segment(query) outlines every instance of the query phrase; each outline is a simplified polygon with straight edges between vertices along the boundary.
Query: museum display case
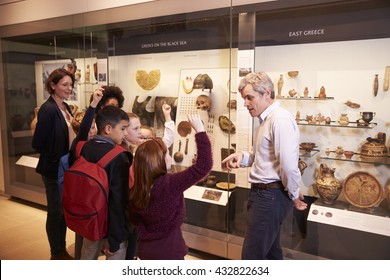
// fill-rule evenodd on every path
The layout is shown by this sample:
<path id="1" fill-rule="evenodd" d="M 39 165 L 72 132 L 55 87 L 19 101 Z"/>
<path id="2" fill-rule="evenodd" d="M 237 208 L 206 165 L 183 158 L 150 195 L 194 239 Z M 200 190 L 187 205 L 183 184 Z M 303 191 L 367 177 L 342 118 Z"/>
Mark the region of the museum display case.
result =
<path id="1" fill-rule="evenodd" d="M 43 84 L 49 73 L 56 68 L 73 68 L 77 82 L 69 102 L 78 111 L 84 110 L 95 87 L 99 85 L 117 85 L 123 90 L 125 98 L 123 110 L 139 115 L 142 124 L 153 127 L 158 137 L 163 133 L 163 116 L 160 105 L 167 102 L 172 108 L 172 118 L 176 124 L 175 139 L 170 151 L 174 162 L 173 171 L 179 171 L 191 165 L 196 156 L 194 133 L 188 126 L 185 115 L 199 112 L 212 143 L 214 164 L 209 176 L 185 192 L 186 216 L 183 233 L 189 247 L 230 259 L 240 259 L 243 239 L 245 235 L 247 198 L 249 193 L 248 169 L 244 168 L 228 172 L 221 164 L 221 160 L 233 152 L 250 149 L 257 123 L 251 119 L 237 90 L 238 81 L 247 73 L 260 70 L 266 71 L 274 82 L 278 102 L 296 116 L 302 143 L 313 143 L 310 147 L 301 144 L 300 155 L 306 166 L 300 183 L 301 191 L 310 207 L 305 211 L 292 210 L 282 227 L 281 239 L 286 258 L 297 259 L 340 258 L 364 258 L 364 248 L 355 249 L 355 239 L 366 236 L 377 252 L 366 254 L 367 258 L 390 258 L 389 253 L 377 248 L 390 245 L 390 202 L 384 199 L 386 185 L 390 185 L 388 173 L 389 163 L 387 154 L 379 160 L 362 158 L 360 154 L 364 140 L 388 130 L 390 115 L 387 105 L 390 97 L 386 81 L 390 56 L 388 49 L 390 45 L 390 3 L 374 0 L 356 5 L 348 1 L 266 1 L 255 4 L 238 6 L 226 0 L 226 7 L 150 18 L 123 21 L 107 16 L 104 23 L 84 24 L 94 15 L 103 15 L 102 11 L 37 22 L 37 32 L 24 31 L 24 23 L 12 28 L 1 27 L 1 72 L 4 82 L 1 94 L 2 151 L 4 160 L 4 171 L 7 194 L 44 205 L 45 195 L 41 177 L 34 171 L 39 156 L 31 147 L 36 112 L 47 97 Z M 334 177 L 343 182 L 352 173 L 364 171 L 375 177 L 383 193 L 370 207 L 364 208 L 351 204 L 342 191 L 333 204 L 326 204 L 321 201 L 316 185 L 320 167 L 326 165 L 335 168 Z M 353 236 L 347 243 L 339 238 L 340 233 Z M 353 248 L 347 254 L 338 248 Z M 353 155 L 344 155 L 344 151 L 354 151 Z M 343 148 L 343 153 L 337 154 L 338 147 Z M 126 14 L 128 7 L 119 10 Z M 385 139 L 383 146 L 389 147 Z M 339 242 L 345 247 L 338 247 Z"/>

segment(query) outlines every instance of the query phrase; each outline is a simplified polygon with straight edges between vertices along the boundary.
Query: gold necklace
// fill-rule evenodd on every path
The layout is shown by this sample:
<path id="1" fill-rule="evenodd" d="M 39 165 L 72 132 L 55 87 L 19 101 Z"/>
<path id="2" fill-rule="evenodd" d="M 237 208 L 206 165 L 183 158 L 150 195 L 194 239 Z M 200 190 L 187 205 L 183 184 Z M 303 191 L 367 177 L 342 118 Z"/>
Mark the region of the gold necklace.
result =
<path id="1" fill-rule="evenodd" d="M 193 87 L 192 87 L 189 89 L 186 88 L 185 80 L 182 80 L 182 85 L 183 89 L 186 94 L 190 94 L 193 90 Z M 188 81 L 188 76 L 187 79 Z"/>

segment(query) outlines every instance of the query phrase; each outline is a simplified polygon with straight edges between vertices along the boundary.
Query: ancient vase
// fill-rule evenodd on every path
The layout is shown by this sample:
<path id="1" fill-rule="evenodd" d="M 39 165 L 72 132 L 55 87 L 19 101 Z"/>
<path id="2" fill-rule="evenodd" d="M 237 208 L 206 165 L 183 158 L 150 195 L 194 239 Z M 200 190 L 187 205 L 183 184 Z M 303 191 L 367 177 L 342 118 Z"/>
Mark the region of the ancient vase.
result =
<path id="1" fill-rule="evenodd" d="M 324 86 L 321 86 L 319 95 L 318 96 L 319 99 L 326 99 L 327 95 L 326 97 L 326 94 Z"/>
<path id="2" fill-rule="evenodd" d="M 338 122 L 340 123 L 338 124 L 345 126 L 349 124 L 349 119 L 347 115 L 348 114 L 343 113 L 345 114 L 341 114 L 341 115 Z"/>
<path id="3" fill-rule="evenodd" d="M 212 188 L 216 187 L 216 182 L 217 184 L 216 178 L 217 177 L 213 175 L 209 175 L 207 178 L 205 183 L 207 187 Z"/>
<path id="4" fill-rule="evenodd" d="M 325 164 L 321 164 L 320 167 L 318 176 L 316 180 L 316 187 L 319 195 L 321 199 L 324 204 L 332 205 L 336 201 L 339 196 L 341 192 L 342 188 L 340 181 L 334 177 L 335 168 L 331 168 Z"/>

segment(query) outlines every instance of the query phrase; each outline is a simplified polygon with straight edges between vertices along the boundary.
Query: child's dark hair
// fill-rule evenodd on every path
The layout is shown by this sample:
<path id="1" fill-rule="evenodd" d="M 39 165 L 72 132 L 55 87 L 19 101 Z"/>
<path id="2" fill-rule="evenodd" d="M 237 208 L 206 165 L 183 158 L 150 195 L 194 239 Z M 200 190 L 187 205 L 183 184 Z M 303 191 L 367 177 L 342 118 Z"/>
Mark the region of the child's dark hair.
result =
<path id="1" fill-rule="evenodd" d="M 121 109 L 114 106 L 108 106 L 101 109 L 96 116 L 96 124 L 99 135 L 103 130 L 106 125 L 110 125 L 114 128 L 121 120 L 129 121 L 129 118 L 126 112 Z"/>

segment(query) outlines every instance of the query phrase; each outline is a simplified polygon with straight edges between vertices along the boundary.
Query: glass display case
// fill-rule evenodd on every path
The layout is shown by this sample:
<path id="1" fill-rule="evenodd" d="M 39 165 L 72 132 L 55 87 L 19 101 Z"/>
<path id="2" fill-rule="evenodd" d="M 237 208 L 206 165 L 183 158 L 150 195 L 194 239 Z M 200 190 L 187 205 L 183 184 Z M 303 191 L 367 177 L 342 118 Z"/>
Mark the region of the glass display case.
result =
<path id="1" fill-rule="evenodd" d="M 390 42 L 390 4 L 383 1 L 362 1 L 361 5 L 354 5 L 347 1 L 269 1 L 249 5 L 237 6 L 226 0 L 226 8 L 202 10 L 180 14 L 117 22 L 114 18 L 107 17 L 106 22 L 95 24 L 84 24 L 92 14 L 64 17 L 59 23 L 55 18 L 39 22 L 39 32 L 25 32 L 23 23 L 16 29 L 1 27 L 1 61 L 4 86 L 1 90 L 1 121 L 6 194 L 45 205 L 45 195 L 42 180 L 34 170 L 39 156 L 31 147 L 36 111 L 47 97 L 43 84 L 49 72 L 56 68 L 76 67 L 77 82 L 72 97 L 68 102 L 80 112 L 88 106 L 91 93 L 99 85 L 116 85 L 123 90 L 125 98 L 123 110 L 139 114 L 142 124 L 153 127 L 158 137 L 164 132 L 161 105 L 165 102 L 172 106 L 172 117 L 176 126 L 175 141 L 169 150 L 174 160 L 174 171 L 179 171 L 191 165 L 196 153 L 193 133 L 185 129 L 186 114 L 200 113 L 213 147 L 213 168 L 209 176 L 185 192 L 186 216 L 183 233 L 189 247 L 230 259 L 240 259 L 242 242 L 245 235 L 247 198 L 249 193 L 248 168 L 227 172 L 220 161 L 232 152 L 251 149 L 253 132 L 257 127 L 249 115 L 237 90 L 239 79 L 249 72 L 263 70 L 268 73 L 276 86 L 280 77 L 284 75 L 284 84 L 277 101 L 294 115 L 299 111 L 301 116 L 298 120 L 302 142 L 315 142 L 316 148 L 309 151 L 301 150 L 301 156 L 308 164 L 301 181 L 301 191 L 310 207 L 307 211 L 292 211 L 283 225 L 281 238 L 286 258 L 294 259 L 341 258 L 338 254 L 321 254 L 322 241 L 313 237 L 323 221 L 312 217 L 311 211 L 320 204 L 314 184 L 318 166 L 323 160 L 335 163 L 337 168 L 336 176 L 340 178 L 360 169 L 361 160 L 349 159 L 352 164 L 324 155 L 326 149 L 333 150 L 340 145 L 350 150 L 359 150 L 361 140 L 379 131 L 386 131 L 390 117 L 387 106 L 390 95 L 383 89 L 385 61 L 390 61 L 388 49 Z M 388 182 L 388 164 L 386 159 L 386 163 L 369 165 L 368 171 L 376 175 L 384 187 Z M 376 111 L 373 122 L 366 126 L 358 126 L 361 111 Z M 320 115 L 332 118 L 331 123 L 308 123 L 304 117 Z M 337 120 L 342 113 L 349 113 L 351 124 L 345 126 L 339 125 Z M 370 215 L 389 212 L 385 199 Z M 373 91 L 374 76 L 379 73 L 380 87 L 375 97 Z M 345 106 L 347 99 L 362 105 L 358 109 Z M 327 97 L 319 98 L 321 86 L 326 88 Z M 296 96 L 290 98 L 288 91 L 296 90 Z M 337 203 L 345 205 L 345 199 L 341 196 Z M 389 243 L 389 238 L 382 235 L 383 242 Z M 228 130 L 223 123 L 230 123 Z"/>

